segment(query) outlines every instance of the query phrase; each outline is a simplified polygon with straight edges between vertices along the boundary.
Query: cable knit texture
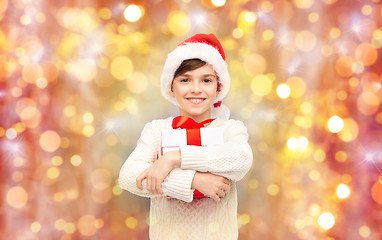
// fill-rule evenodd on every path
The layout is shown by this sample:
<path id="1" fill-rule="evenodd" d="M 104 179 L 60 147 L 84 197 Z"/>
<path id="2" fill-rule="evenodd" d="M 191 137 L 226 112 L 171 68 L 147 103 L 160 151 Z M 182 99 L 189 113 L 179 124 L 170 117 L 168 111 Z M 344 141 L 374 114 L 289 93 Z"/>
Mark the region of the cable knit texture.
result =
<path id="1" fill-rule="evenodd" d="M 207 127 L 223 127 L 225 144 L 220 145 L 213 145 L 204 147 L 196 146 L 181 146 L 181 153 L 182 162 L 180 168 L 174 168 L 162 183 L 163 196 L 151 194 L 146 188 L 145 179 L 143 182 L 144 190 L 139 190 L 136 185 L 136 177 L 147 168 L 157 159 L 160 151 L 161 130 L 166 129 L 171 129 L 172 117 L 166 119 L 156 120 L 146 124 L 138 141 L 137 146 L 122 166 L 119 177 L 119 183 L 122 188 L 136 195 L 151 198 L 150 213 L 150 240 L 174 240 L 213 239 L 220 240 L 225 239 L 230 240 L 238 238 L 237 215 L 237 195 L 235 182 L 243 178 L 250 168 L 253 160 L 251 148 L 248 143 L 247 129 L 241 121 L 216 119 Z M 203 172 L 209 172 L 220 175 L 232 180 L 231 189 L 219 203 L 210 198 L 193 199 L 193 190 L 191 184 L 196 171 Z M 165 198 L 168 194 L 172 199 Z"/>

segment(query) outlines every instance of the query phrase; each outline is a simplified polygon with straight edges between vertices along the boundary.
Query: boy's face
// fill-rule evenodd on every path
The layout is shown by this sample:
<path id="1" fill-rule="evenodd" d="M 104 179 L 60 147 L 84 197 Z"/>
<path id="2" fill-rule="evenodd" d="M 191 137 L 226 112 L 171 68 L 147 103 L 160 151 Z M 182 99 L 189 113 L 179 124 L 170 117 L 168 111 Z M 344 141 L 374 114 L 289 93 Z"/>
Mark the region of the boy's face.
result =
<path id="1" fill-rule="evenodd" d="M 215 101 L 218 94 L 217 87 L 218 82 L 216 74 L 211 65 L 207 64 L 195 70 L 188 71 L 174 78 L 172 85 L 172 89 L 170 95 L 175 98 L 179 106 L 180 115 L 181 115 L 193 118 L 195 121 L 200 122 L 207 119 L 211 118 L 211 107 Z"/>

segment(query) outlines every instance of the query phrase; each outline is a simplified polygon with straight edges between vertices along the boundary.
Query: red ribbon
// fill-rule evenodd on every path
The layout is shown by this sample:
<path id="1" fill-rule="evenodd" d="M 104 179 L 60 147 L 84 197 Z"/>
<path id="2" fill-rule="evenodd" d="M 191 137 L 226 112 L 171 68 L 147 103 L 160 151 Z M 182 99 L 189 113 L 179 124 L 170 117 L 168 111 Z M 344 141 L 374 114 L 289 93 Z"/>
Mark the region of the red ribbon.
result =
<path id="1" fill-rule="evenodd" d="M 192 119 L 188 117 L 184 116 L 178 116 L 173 119 L 172 124 L 173 129 L 179 129 L 177 128 L 186 129 L 187 139 L 187 145 L 190 145 L 201 146 L 201 141 L 200 128 L 204 127 L 204 125 L 211 122 L 215 120 L 216 119 L 208 119 L 199 123 L 196 122 Z M 193 196 L 193 198 L 203 198 L 207 196 L 195 189 Z"/>

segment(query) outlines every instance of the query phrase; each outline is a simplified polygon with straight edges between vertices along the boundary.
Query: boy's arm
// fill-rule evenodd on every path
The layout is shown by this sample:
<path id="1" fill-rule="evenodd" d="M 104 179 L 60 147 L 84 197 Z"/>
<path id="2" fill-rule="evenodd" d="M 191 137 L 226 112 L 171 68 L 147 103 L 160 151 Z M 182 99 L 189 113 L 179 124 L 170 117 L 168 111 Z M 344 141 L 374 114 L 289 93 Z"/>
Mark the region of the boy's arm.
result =
<path id="1" fill-rule="evenodd" d="M 224 129 L 225 133 L 225 143 L 220 145 L 212 145 L 203 147 L 197 146 L 181 146 L 181 168 L 184 169 L 193 170 L 201 172 L 209 172 L 214 174 L 223 176 L 234 181 L 238 181 L 243 178 L 245 174 L 249 171 L 253 161 L 252 151 L 248 143 L 248 136 L 247 129 L 241 121 L 231 120 L 230 119 L 229 126 Z"/>
<path id="2" fill-rule="evenodd" d="M 140 196 L 147 197 L 155 197 L 160 195 L 151 194 L 146 188 L 146 180 L 142 181 L 143 190 L 138 189 L 136 182 L 136 178 L 156 160 L 157 156 L 157 151 L 160 139 L 160 127 L 158 127 L 159 121 L 153 121 L 153 122 L 146 124 L 138 141 L 137 146 L 122 166 L 119 176 L 119 184 L 121 188 Z M 167 195 L 187 202 L 191 202 L 193 198 L 193 190 L 191 189 L 191 185 L 195 172 L 194 170 L 187 170 L 179 168 L 174 168 L 165 179 L 162 185 L 163 196 Z"/>

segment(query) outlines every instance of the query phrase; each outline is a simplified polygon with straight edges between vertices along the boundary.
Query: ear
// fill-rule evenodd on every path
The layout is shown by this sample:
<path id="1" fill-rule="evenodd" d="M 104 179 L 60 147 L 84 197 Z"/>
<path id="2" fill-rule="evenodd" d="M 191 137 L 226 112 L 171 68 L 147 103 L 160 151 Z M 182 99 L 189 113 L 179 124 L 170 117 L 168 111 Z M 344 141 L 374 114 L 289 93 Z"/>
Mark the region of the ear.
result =
<path id="1" fill-rule="evenodd" d="M 175 94 L 172 88 L 169 93 L 169 94 L 171 97 L 175 97 Z"/>

